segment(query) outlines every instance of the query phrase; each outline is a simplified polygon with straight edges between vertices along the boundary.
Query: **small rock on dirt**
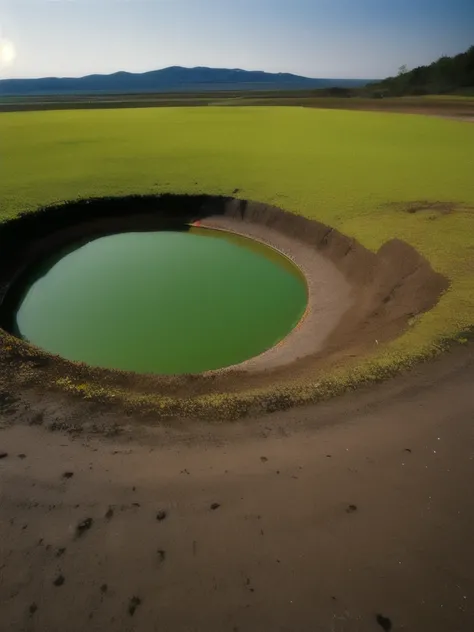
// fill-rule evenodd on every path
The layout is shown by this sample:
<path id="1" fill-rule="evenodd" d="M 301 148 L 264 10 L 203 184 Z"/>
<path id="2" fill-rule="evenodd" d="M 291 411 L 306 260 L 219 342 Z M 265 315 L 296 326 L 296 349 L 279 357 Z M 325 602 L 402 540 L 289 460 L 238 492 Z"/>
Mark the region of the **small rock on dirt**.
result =
<path id="1" fill-rule="evenodd" d="M 136 596 L 133 596 L 130 600 L 128 608 L 128 612 L 131 617 L 135 614 L 136 609 L 140 606 L 142 602 L 140 598 Z"/>
<path id="2" fill-rule="evenodd" d="M 268 458 L 265 456 L 261 456 L 260 459 L 262 463 L 264 463 L 268 462 Z"/>
<path id="3" fill-rule="evenodd" d="M 64 472 L 62 476 L 63 478 L 68 479 L 72 478 L 74 475 L 74 473 L 69 471 L 65 472 Z"/>
<path id="4" fill-rule="evenodd" d="M 158 561 L 160 565 L 165 561 L 166 557 L 166 553 L 165 551 L 160 549 L 160 550 L 157 551 L 158 559 Z"/>
<path id="5" fill-rule="evenodd" d="M 352 504 L 346 508 L 346 512 L 349 513 L 353 513 L 357 511 L 358 509 L 358 507 L 356 505 Z"/>
<path id="6" fill-rule="evenodd" d="M 221 504 L 216 502 L 211 504 L 210 509 L 214 511 L 220 508 Z"/>
<path id="7" fill-rule="evenodd" d="M 377 614 L 376 616 L 376 620 L 380 627 L 386 632 L 390 632 L 392 629 L 392 624 L 391 620 L 387 617 L 386 617 L 381 614 Z"/>
<path id="8" fill-rule="evenodd" d="M 57 587 L 58 587 L 62 586 L 65 582 L 65 577 L 62 575 L 58 575 L 58 577 L 53 581 L 53 585 Z"/>
<path id="9" fill-rule="evenodd" d="M 38 607 L 36 603 L 34 602 L 32 603 L 31 603 L 29 607 L 29 611 L 30 615 L 36 614 L 35 613 L 38 609 Z"/>
<path id="10" fill-rule="evenodd" d="M 113 517 L 114 513 L 114 509 L 111 507 L 110 506 L 105 514 L 105 518 L 109 520 L 110 519 Z"/>
<path id="11" fill-rule="evenodd" d="M 108 585 L 106 584 L 102 584 L 100 588 L 101 593 L 104 594 L 108 591 Z"/>
<path id="12" fill-rule="evenodd" d="M 93 523 L 93 522 L 92 518 L 87 518 L 82 521 L 76 526 L 76 534 L 78 537 L 83 535 L 84 533 L 90 529 Z"/>
<path id="13" fill-rule="evenodd" d="M 18 458 L 23 459 L 27 458 L 26 457 L 26 454 L 22 453 L 20 454 L 18 454 Z"/>
<path id="14" fill-rule="evenodd" d="M 167 513 L 165 510 L 161 510 L 157 513 L 156 518 L 157 520 L 161 522 L 167 518 Z"/>
<path id="15" fill-rule="evenodd" d="M 255 592 L 255 589 L 251 586 L 251 582 L 250 578 L 247 578 L 245 584 L 246 588 L 251 592 Z"/>
<path id="16" fill-rule="evenodd" d="M 8 457 L 8 453 L 6 452 L 4 452 L 0 451 L 0 459 L 3 459 Z"/>

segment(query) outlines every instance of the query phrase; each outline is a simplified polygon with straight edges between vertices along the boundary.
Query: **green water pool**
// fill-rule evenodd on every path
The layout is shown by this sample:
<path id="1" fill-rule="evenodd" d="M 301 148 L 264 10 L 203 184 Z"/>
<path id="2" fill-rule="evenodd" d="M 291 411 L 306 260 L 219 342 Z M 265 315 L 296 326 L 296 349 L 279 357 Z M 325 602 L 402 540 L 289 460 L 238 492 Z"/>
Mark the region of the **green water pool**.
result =
<path id="1" fill-rule="evenodd" d="M 74 244 L 35 266 L 23 284 L 14 310 L 13 333 L 51 353 L 95 366 L 143 373 L 170 374 L 196 373 L 233 365 L 260 354 L 284 338 L 301 319 L 307 304 L 307 287 L 301 272 L 285 257 L 273 249 L 247 238 L 226 232 L 196 227 L 188 227 L 184 230 L 145 231 L 113 234 Z"/>

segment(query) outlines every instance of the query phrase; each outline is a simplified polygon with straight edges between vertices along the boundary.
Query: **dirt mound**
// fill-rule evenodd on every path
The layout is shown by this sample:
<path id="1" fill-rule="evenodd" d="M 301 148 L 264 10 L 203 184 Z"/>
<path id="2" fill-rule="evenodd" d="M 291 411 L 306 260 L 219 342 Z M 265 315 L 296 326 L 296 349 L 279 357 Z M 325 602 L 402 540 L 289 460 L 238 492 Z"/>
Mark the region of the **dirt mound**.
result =
<path id="1" fill-rule="evenodd" d="M 256 236 L 279 249 L 284 237 L 285 248 L 280 248 L 297 263 L 299 251 L 304 252 L 303 268 L 308 278 L 318 266 L 311 262 L 312 257 L 323 257 L 344 279 L 350 290 L 350 300 L 337 311 L 304 320 L 298 331 L 299 341 L 304 343 L 305 353 L 296 355 L 288 352 L 296 338 L 289 337 L 279 361 L 256 367 L 250 363 L 203 375 L 168 377 L 136 374 L 99 369 L 69 362 L 48 354 L 10 336 L 0 353 L 0 361 L 9 386 L 16 385 L 24 372 L 17 369 L 27 363 L 30 368 L 32 384 L 54 384 L 58 377 L 66 377 L 106 388 L 123 388 L 146 394 L 160 393 L 187 399 L 197 395 L 226 392 L 235 393 L 254 388 L 273 388 L 297 379 L 315 379 L 319 371 L 352 356 L 368 353 L 371 348 L 400 334 L 411 318 L 433 307 L 448 284 L 448 280 L 433 270 L 427 260 L 405 242 L 393 240 L 383 245 L 377 253 L 369 251 L 356 241 L 323 224 L 265 204 L 224 197 L 172 195 L 81 200 L 41 209 L 35 213 L 25 214 L 0 226 L 0 327 L 12 331 L 12 307 L 15 303 L 15 289 L 26 269 L 36 260 L 72 242 L 114 232 L 133 230 L 154 230 L 182 226 L 199 220 L 222 228 Z M 316 345 L 315 340 L 323 318 L 330 322 L 325 338 Z M 318 298 L 316 289 L 312 295 L 316 306 Z M 332 278 L 325 284 L 330 288 Z"/>

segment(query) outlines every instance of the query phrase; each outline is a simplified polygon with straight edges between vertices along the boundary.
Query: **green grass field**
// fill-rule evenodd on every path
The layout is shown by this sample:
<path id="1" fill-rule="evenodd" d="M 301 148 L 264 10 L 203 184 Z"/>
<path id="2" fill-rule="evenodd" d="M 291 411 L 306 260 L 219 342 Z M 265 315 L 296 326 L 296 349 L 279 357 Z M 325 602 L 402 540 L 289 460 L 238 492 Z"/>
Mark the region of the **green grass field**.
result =
<path id="1" fill-rule="evenodd" d="M 415 319 L 407 332 L 363 366 L 361 380 L 388 373 L 432 354 L 450 340 L 462 339 L 474 323 L 474 125 L 414 115 L 272 107 L 145 109 L 60 111 L 0 114 L 2 157 L 0 185 L 0 218 L 4 221 L 22 211 L 58 201 L 80 197 L 142 193 L 181 192 L 231 195 L 238 188 L 237 197 L 267 202 L 332 225 L 374 250 L 393 237 L 404 239 L 422 252 L 437 270 L 451 279 L 451 287 L 432 311 Z M 409 214 L 404 207 L 416 201 L 445 203 L 450 212 L 444 214 L 438 207 Z"/>

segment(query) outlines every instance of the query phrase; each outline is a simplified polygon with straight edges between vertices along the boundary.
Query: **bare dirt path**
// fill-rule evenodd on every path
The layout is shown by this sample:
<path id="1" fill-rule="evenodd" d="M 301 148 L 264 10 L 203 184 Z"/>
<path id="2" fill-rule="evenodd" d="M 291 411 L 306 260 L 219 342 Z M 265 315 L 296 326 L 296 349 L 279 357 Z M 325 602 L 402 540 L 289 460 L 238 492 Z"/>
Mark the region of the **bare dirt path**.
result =
<path id="1" fill-rule="evenodd" d="M 35 427 L 11 426 L 4 417 L 0 438 L 0 580 L 0 629 L 11 632 L 101 631 L 232 632 L 366 632 L 386 630 L 413 632 L 471 632 L 474 628 L 474 500 L 471 489 L 474 478 L 474 349 L 471 345 L 381 386 L 313 407 L 225 426 L 201 424 L 127 432 L 118 440 L 68 436 Z"/>

